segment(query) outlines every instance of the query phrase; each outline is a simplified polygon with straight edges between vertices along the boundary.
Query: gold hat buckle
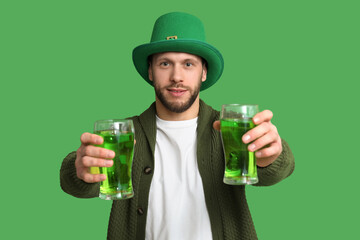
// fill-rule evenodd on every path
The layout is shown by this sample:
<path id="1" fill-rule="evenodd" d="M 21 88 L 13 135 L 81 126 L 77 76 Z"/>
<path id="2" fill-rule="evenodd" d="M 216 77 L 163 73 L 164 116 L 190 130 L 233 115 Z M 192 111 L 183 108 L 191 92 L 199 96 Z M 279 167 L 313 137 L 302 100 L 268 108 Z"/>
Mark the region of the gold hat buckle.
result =
<path id="1" fill-rule="evenodd" d="M 168 40 L 178 39 L 177 38 L 177 36 L 169 36 L 165 39 Z"/>

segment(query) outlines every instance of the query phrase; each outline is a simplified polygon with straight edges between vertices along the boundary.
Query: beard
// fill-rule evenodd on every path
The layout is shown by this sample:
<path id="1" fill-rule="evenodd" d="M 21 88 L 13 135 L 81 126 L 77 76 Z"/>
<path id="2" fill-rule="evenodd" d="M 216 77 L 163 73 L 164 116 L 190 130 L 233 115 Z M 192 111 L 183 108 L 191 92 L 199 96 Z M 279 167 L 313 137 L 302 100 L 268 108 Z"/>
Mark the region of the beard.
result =
<path id="1" fill-rule="evenodd" d="M 155 79 L 154 80 L 153 84 L 154 84 L 155 93 L 157 97 L 160 101 L 169 111 L 177 113 L 181 113 L 186 111 L 187 110 L 192 106 L 199 94 L 202 82 L 200 77 L 198 84 L 197 84 L 193 90 L 191 88 L 183 86 L 182 84 L 172 84 L 167 86 L 163 88 L 160 88 Z M 168 88 L 181 88 L 185 89 L 190 93 L 190 97 L 183 102 L 172 102 L 167 99 L 164 93 L 165 92 L 166 92 Z"/>

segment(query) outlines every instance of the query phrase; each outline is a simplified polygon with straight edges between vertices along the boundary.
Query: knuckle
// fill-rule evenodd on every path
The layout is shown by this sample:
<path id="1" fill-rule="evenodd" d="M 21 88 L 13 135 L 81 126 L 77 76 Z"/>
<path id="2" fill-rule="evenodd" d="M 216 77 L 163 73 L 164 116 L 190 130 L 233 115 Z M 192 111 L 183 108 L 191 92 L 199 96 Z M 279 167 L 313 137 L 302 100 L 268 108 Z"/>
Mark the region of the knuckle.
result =
<path id="1" fill-rule="evenodd" d="M 278 150 L 276 146 L 273 146 L 267 149 L 269 155 L 274 155 Z"/>
<path id="2" fill-rule="evenodd" d="M 84 160 L 84 166 L 87 167 L 106 167 L 106 162 L 107 160 L 99 158 L 89 157 L 83 157 L 87 160 Z"/>
<path id="3" fill-rule="evenodd" d="M 278 139 L 278 133 L 274 131 L 272 132 L 271 133 L 271 138 L 274 142 L 275 141 Z"/>
<path id="4" fill-rule="evenodd" d="M 85 165 L 84 162 L 84 157 L 80 157 L 78 162 L 79 164 L 79 166 L 80 168 L 84 166 Z"/>
<path id="5" fill-rule="evenodd" d="M 98 141 L 96 141 L 99 136 L 95 134 L 91 134 L 90 139 L 91 143 L 95 143 Z"/>
<path id="6" fill-rule="evenodd" d="M 273 125 L 269 122 L 264 122 L 264 127 L 265 125 L 266 129 L 270 130 L 271 129 L 271 125 Z"/>
<path id="7" fill-rule="evenodd" d="M 99 156 L 102 157 L 106 156 L 107 152 L 106 149 L 102 148 L 99 150 Z"/>
<path id="8" fill-rule="evenodd" d="M 260 156 L 262 157 L 260 158 L 263 158 L 267 156 L 265 151 L 263 150 L 265 149 L 262 149 L 255 152 Z M 259 158 L 258 156 L 257 158 Z"/>
<path id="9" fill-rule="evenodd" d="M 267 122 L 263 122 L 258 126 L 261 128 L 266 128 L 266 126 Z"/>
<path id="10" fill-rule="evenodd" d="M 268 157 L 272 155 L 271 150 L 267 149 L 264 149 L 263 154 L 263 156 Z"/>
<path id="11" fill-rule="evenodd" d="M 267 122 L 266 127 L 267 127 L 267 131 L 271 132 L 271 131 L 275 130 L 273 128 L 273 124 L 271 122 Z"/>
<path id="12" fill-rule="evenodd" d="M 270 150 L 271 155 L 279 155 L 282 151 L 282 147 L 280 143 L 280 145 L 278 144 L 273 144 Z"/>
<path id="13" fill-rule="evenodd" d="M 267 157 L 272 155 L 274 151 L 273 152 L 272 148 L 266 148 L 262 149 L 262 156 Z"/>
<path id="14" fill-rule="evenodd" d="M 78 169 L 77 169 L 76 173 L 78 178 L 84 180 L 84 169 L 82 168 Z"/>
<path id="15" fill-rule="evenodd" d="M 96 162 L 94 162 L 94 166 L 101 167 L 105 167 L 105 160 L 103 159 L 95 159 Z"/>
<path id="16" fill-rule="evenodd" d="M 278 132 L 278 130 L 276 126 L 274 125 L 272 125 L 272 129 L 276 132 Z"/>
<path id="17" fill-rule="evenodd" d="M 87 172 L 84 176 L 84 179 L 83 179 L 85 182 L 89 182 L 90 183 L 94 181 L 93 179 L 93 175 L 88 173 Z"/>
<path id="18" fill-rule="evenodd" d="M 105 160 L 101 159 L 97 159 L 97 166 L 100 167 L 105 167 Z"/>
<path id="19" fill-rule="evenodd" d="M 257 139 L 253 144 L 257 147 L 254 149 L 256 149 L 260 150 L 264 145 L 263 140 L 261 139 Z"/>
<path id="20" fill-rule="evenodd" d="M 268 127 L 267 123 L 268 124 L 267 122 L 264 122 L 260 124 L 257 129 L 254 130 L 259 134 L 264 133 L 268 131 Z"/>
<path id="21" fill-rule="evenodd" d="M 90 167 L 94 165 L 94 162 L 92 158 L 87 156 L 85 156 L 81 159 L 83 160 L 83 165 L 86 167 Z"/>
<path id="22" fill-rule="evenodd" d="M 282 152 L 282 147 L 281 142 L 281 141 L 277 143 L 279 144 L 275 144 L 276 150 L 278 152 Z"/>
<path id="23" fill-rule="evenodd" d="M 76 150 L 76 154 L 78 157 L 81 156 L 82 148 L 80 147 Z"/>
<path id="24" fill-rule="evenodd" d="M 278 152 L 279 152 L 280 149 L 278 145 L 274 145 L 272 148 L 272 154 L 274 154 Z"/>
<path id="25" fill-rule="evenodd" d="M 100 182 L 101 180 L 101 175 L 99 174 L 95 175 L 93 175 L 93 182 Z"/>
<path id="26" fill-rule="evenodd" d="M 84 155 L 88 156 L 92 156 L 94 154 L 94 150 L 92 146 L 86 146 L 84 150 Z"/>

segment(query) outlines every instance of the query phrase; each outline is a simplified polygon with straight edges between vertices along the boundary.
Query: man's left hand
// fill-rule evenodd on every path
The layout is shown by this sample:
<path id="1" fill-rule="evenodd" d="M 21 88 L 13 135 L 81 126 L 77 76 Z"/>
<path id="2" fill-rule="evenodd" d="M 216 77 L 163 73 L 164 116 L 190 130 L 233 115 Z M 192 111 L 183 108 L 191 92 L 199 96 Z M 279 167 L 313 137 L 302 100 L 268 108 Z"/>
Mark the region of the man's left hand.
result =
<path id="1" fill-rule="evenodd" d="M 271 123 L 271 120 L 274 114 L 269 110 L 265 110 L 258 113 L 253 117 L 253 122 L 257 126 L 250 130 L 242 136 L 242 139 L 245 144 L 249 144 L 247 149 L 252 152 L 256 151 L 255 154 L 257 161 L 257 165 L 261 167 L 267 166 L 274 162 L 281 153 L 282 149 L 281 139 L 278 133 L 276 126 Z M 220 121 L 215 121 L 213 125 L 214 129 L 220 130 Z"/>

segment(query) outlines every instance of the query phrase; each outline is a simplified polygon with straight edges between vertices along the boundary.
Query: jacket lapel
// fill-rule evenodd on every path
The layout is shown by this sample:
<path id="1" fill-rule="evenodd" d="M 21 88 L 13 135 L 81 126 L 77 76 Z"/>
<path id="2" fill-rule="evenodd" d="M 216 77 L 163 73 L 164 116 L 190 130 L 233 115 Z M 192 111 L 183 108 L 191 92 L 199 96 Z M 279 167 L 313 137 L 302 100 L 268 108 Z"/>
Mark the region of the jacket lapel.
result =
<path id="1" fill-rule="evenodd" d="M 217 118 L 216 112 L 209 106 L 205 104 L 201 99 L 200 101 L 200 105 L 198 121 L 197 134 L 197 159 L 199 166 L 202 166 L 211 164 L 212 145 L 213 135 L 213 131 L 215 131 L 213 128 L 213 123 Z M 205 176 L 204 168 L 199 168 L 200 173 L 202 177 L 206 177 Z"/>
<path id="2" fill-rule="evenodd" d="M 156 137 L 156 107 L 154 102 L 148 109 L 139 116 L 139 121 L 142 127 L 150 146 L 152 153 L 153 157 L 154 156 Z"/>

